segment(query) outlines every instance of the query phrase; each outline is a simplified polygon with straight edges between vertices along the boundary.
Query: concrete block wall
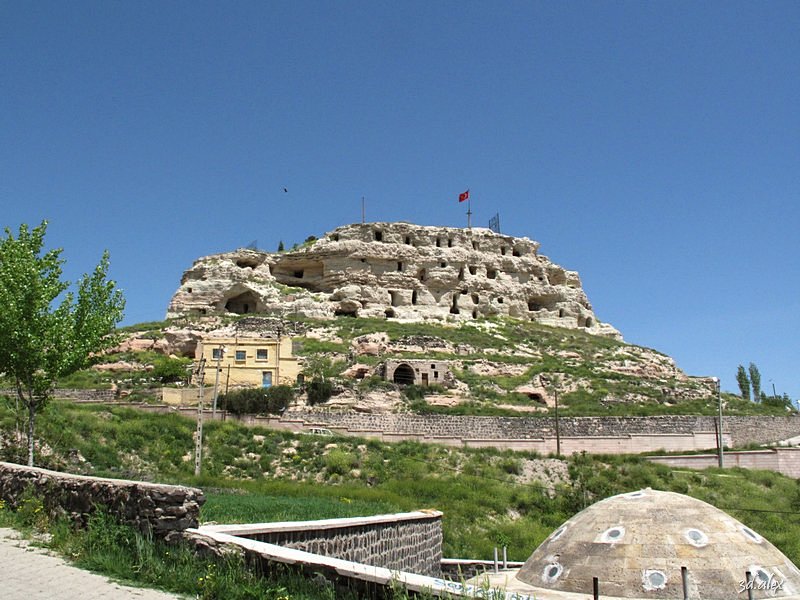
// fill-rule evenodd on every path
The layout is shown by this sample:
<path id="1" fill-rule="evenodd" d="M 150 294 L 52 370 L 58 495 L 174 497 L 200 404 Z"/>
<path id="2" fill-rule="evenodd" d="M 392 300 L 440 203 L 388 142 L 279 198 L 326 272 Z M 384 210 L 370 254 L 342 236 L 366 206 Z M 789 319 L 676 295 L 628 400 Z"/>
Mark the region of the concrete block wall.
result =
<path id="1" fill-rule="evenodd" d="M 429 510 L 424 511 L 367 517 L 245 525 L 204 526 L 203 530 L 216 532 L 347 561 L 435 577 L 441 574 L 440 566 L 442 559 L 442 512 Z"/>
<path id="2" fill-rule="evenodd" d="M 42 499 L 45 509 L 51 514 L 65 514 L 80 525 L 85 525 L 89 516 L 100 506 L 122 522 L 150 532 L 159 537 L 169 538 L 175 533 L 197 525 L 201 505 L 206 501 L 202 491 L 196 488 L 75 475 L 0 461 L 0 498 L 13 507 L 18 506 L 24 494 L 30 489 L 34 495 Z"/>

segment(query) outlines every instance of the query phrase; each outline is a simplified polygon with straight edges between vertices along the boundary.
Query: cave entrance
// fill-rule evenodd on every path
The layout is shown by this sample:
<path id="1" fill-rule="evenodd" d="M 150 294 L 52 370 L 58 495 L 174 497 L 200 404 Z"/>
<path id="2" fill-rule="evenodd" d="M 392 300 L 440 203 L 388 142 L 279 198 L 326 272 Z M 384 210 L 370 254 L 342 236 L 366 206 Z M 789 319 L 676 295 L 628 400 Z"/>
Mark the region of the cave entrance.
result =
<path id="1" fill-rule="evenodd" d="M 225 310 L 232 313 L 239 314 L 246 314 L 256 312 L 259 300 L 258 296 L 253 291 L 247 291 L 229 299 L 225 305 Z"/>
<path id="2" fill-rule="evenodd" d="M 409 365 L 404 363 L 398 366 L 395 370 L 393 376 L 393 382 L 399 385 L 410 385 L 415 383 L 415 376 L 414 369 Z"/>

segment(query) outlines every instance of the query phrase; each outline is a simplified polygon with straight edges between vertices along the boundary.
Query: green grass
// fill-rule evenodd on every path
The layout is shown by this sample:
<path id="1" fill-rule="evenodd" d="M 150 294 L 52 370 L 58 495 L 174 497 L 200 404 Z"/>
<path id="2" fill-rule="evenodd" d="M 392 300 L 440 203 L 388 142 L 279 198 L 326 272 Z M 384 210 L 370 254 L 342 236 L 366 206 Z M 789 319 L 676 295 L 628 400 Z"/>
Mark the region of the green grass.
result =
<path id="1" fill-rule="evenodd" d="M 683 492 L 718 505 L 772 541 L 795 562 L 800 562 L 800 483 L 776 473 L 730 469 L 721 474 L 713 470 L 689 474 L 634 457 L 610 456 L 576 456 L 569 460 L 570 478 L 550 497 L 538 483 L 522 484 L 515 479 L 525 461 L 536 458 L 534 454 L 445 447 L 408 442 L 389 444 L 356 438 L 301 435 L 244 427 L 232 422 L 206 424 L 203 475 L 196 479 L 193 474 L 193 421 L 173 414 L 155 415 L 117 407 L 109 408 L 53 402 L 39 419 L 39 432 L 54 452 L 39 458 L 41 464 L 74 472 L 196 485 L 208 490 L 208 499 L 201 518 L 218 522 L 258 522 L 278 520 L 300 520 L 385 513 L 431 508 L 444 511 L 444 556 L 487 559 L 500 541 L 508 545 L 510 560 L 523 560 L 560 523 L 589 504 L 604 497 L 645 487 Z M 10 410 L 0 408 L 0 427 L 7 431 L 14 427 Z M 743 509 L 784 510 L 787 514 L 752 512 Z M 8 447 L 1 458 L 9 459 Z"/>

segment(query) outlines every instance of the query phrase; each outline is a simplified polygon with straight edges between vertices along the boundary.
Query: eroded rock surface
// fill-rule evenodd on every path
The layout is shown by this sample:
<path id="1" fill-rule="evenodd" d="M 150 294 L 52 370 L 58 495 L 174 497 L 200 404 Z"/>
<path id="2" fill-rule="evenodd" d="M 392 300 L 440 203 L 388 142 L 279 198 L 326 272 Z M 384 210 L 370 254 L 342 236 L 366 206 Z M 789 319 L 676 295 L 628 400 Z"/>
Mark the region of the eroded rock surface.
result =
<path id="1" fill-rule="evenodd" d="M 577 272 L 566 270 L 538 253 L 539 242 L 500 234 L 484 228 L 465 229 L 414 225 L 406 223 L 351 224 L 336 229 L 306 247 L 278 254 L 245 249 L 200 258 L 186 271 L 168 309 L 167 317 L 211 314 L 280 312 L 313 318 L 326 318 L 343 315 L 395 318 L 412 321 L 428 320 L 459 321 L 495 316 L 508 316 L 560 327 L 583 329 L 592 334 L 621 338 L 619 332 L 609 324 L 599 322 L 586 295 Z"/>

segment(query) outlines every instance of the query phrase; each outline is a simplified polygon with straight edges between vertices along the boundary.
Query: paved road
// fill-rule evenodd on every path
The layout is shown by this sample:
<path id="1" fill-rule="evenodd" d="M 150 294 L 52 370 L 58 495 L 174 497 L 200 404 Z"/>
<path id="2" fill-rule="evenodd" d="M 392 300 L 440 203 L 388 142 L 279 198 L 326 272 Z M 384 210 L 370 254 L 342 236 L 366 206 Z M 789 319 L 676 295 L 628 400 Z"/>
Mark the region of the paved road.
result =
<path id="1" fill-rule="evenodd" d="M 50 553 L 46 550 L 32 546 L 12 529 L 0 528 L 0 598 L 6 600 L 177 600 L 178 596 L 148 589 L 128 587 L 112 582 L 108 578 L 79 569 L 70 565 L 61 558 Z"/>

